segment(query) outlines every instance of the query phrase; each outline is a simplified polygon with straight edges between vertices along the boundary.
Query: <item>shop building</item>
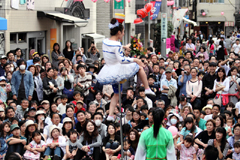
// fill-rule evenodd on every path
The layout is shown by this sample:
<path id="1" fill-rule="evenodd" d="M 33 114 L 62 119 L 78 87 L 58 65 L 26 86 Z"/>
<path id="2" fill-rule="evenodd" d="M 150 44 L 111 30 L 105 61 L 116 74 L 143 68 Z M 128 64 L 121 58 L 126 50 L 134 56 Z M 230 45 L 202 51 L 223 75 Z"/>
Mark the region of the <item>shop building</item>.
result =
<path id="1" fill-rule="evenodd" d="M 18 0 L 16 1 L 2 0 L 2 6 L 0 10 L 0 16 L 8 20 L 8 29 L 4 33 L 4 52 L 6 53 L 10 50 L 14 50 L 17 48 L 21 48 L 23 52 L 25 59 L 29 59 L 29 53 L 32 48 L 39 52 L 50 54 L 54 43 L 59 43 L 61 47 L 61 51 L 65 46 L 65 41 L 70 40 L 73 44 L 73 48 L 76 49 L 82 45 L 83 34 L 96 33 L 96 4 L 91 1 L 70 0 L 66 1 L 60 0 L 45 0 L 37 1 L 31 0 L 28 4 Z"/>

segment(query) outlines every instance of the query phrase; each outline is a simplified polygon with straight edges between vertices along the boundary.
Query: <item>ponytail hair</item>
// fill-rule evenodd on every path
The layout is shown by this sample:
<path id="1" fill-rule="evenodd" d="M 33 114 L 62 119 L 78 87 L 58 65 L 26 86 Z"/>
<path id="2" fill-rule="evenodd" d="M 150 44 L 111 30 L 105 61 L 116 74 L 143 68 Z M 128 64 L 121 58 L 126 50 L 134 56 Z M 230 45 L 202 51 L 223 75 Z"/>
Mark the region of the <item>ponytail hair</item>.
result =
<path id="1" fill-rule="evenodd" d="M 164 110 L 160 108 L 157 108 L 153 111 L 152 116 L 153 114 L 154 128 L 153 127 L 154 131 L 153 134 L 154 138 L 157 138 L 158 133 L 160 128 L 162 124 L 163 119 L 165 114 Z"/>
<path id="2" fill-rule="evenodd" d="M 111 36 L 117 35 L 118 31 L 121 31 L 122 32 L 124 27 L 123 26 L 122 24 L 118 22 L 116 18 L 112 18 L 110 24 L 109 23 L 110 33 Z"/>

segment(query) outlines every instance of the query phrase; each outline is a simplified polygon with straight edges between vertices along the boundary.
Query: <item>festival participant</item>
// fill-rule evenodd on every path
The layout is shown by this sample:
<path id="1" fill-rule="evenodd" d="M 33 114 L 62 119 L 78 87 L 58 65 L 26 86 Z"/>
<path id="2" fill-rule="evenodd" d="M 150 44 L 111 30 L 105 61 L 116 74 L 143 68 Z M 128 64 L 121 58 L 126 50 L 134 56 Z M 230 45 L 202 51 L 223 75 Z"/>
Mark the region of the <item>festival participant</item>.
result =
<path id="1" fill-rule="evenodd" d="M 153 126 L 142 133 L 140 138 L 135 156 L 135 160 L 155 159 L 167 159 L 176 160 L 174 145 L 172 136 L 171 132 L 162 127 L 162 122 L 165 114 L 163 110 L 159 108 L 158 108 L 153 111 L 153 118 L 154 124 Z M 153 149 L 152 146 L 156 146 Z"/>
<path id="2" fill-rule="evenodd" d="M 127 79 L 138 73 L 138 75 L 141 79 L 144 85 L 145 89 L 145 93 L 148 94 L 154 95 L 154 94 L 149 87 L 146 75 L 143 69 L 141 68 L 144 66 L 141 60 L 136 58 L 128 58 L 123 56 L 122 48 L 123 49 L 124 48 L 128 49 L 131 45 L 123 46 L 122 46 L 120 42 L 117 41 L 122 39 L 124 35 L 124 29 L 123 25 L 118 22 L 114 17 L 109 25 L 111 37 L 109 39 L 105 39 L 103 42 L 103 55 L 106 63 L 100 72 L 97 78 L 98 82 L 101 84 L 112 84 L 113 86 L 114 91 L 114 95 L 111 100 L 110 108 L 109 113 L 107 120 L 112 121 L 114 120 L 114 109 L 119 99 L 118 83 L 125 79 Z"/>

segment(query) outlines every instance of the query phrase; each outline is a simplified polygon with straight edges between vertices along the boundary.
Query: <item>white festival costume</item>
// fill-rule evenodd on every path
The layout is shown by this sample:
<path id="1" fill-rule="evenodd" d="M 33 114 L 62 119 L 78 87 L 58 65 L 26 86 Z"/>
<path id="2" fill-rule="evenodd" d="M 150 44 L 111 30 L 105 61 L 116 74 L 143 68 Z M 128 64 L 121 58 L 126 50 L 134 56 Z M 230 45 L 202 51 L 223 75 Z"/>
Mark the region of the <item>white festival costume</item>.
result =
<path id="1" fill-rule="evenodd" d="M 138 64 L 133 62 L 133 58 L 130 58 L 124 57 L 121 43 L 117 41 L 113 41 L 108 39 L 104 39 L 106 40 L 103 40 L 103 48 L 102 46 L 103 52 L 103 56 L 105 61 L 105 65 L 104 66 L 101 70 L 97 77 L 98 82 L 101 84 L 116 84 L 125 79 L 127 79 L 135 75 L 139 70 L 139 66 Z"/>

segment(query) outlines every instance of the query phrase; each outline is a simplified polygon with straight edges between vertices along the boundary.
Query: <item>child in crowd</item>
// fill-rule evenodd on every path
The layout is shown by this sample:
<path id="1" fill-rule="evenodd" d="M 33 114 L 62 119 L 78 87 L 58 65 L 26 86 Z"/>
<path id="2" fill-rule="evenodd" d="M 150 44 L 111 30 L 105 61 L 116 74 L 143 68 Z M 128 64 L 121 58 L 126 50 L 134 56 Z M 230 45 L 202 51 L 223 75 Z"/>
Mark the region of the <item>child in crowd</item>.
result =
<path id="1" fill-rule="evenodd" d="M 7 144 L 3 138 L 1 136 L 0 141 L 0 160 L 4 159 L 5 156 L 7 152 L 8 147 Z"/>
<path id="2" fill-rule="evenodd" d="M 82 102 L 84 101 L 78 100 L 76 104 L 75 110 L 77 107 L 77 111 L 81 110 L 82 111 L 86 111 L 85 108 L 83 108 L 84 103 Z"/>
<path id="3" fill-rule="evenodd" d="M 72 104 L 77 105 L 77 102 L 81 100 L 83 102 L 84 102 L 84 96 L 81 92 L 77 91 L 74 91 L 73 95 L 73 99 L 75 99 L 70 103 L 74 103 Z M 86 108 L 87 108 L 85 103 L 83 103 L 83 108 L 86 110 Z M 77 109 L 79 108 L 75 107 L 75 113 L 79 110 Z"/>
<path id="4" fill-rule="evenodd" d="M 226 127 L 225 127 L 227 134 L 227 138 L 230 138 L 228 137 L 233 135 L 232 130 L 232 129 L 234 125 L 234 119 L 232 118 L 228 118 L 226 123 Z"/>
<path id="5" fill-rule="evenodd" d="M 8 146 L 8 150 L 6 154 L 7 157 L 10 153 L 14 152 L 18 152 L 21 155 L 23 155 L 24 151 L 24 146 L 26 145 L 27 139 L 24 137 L 20 135 L 20 127 L 16 124 L 12 124 L 10 128 L 12 134 L 13 135 L 9 137 L 6 142 L 7 142 Z"/>
<path id="6" fill-rule="evenodd" d="M 68 96 L 64 94 L 61 96 L 61 104 L 58 105 L 58 108 L 59 112 L 61 115 L 65 113 L 66 112 L 66 108 L 68 100 Z"/>
<path id="7" fill-rule="evenodd" d="M 55 97 L 54 101 L 57 105 L 57 106 L 62 103 L 61 100 L 61 96 L 56 96 L 58 97 Z"/>
<path id="8" fill-rule="evenodd" d="M 69 140 L 67 141 L 66 148 L 66 153 L 63 158 L 63 160 L 65 160 L 70 159 L 70 160 L 74 159 L 74 157 L 76 154 L 78 149 L 77 144 L 77 139 L 78 135 L 77 131 L 73 130 L 70 130 L 68 134 Z"/>
<path id="9" fill-rule="evenodd" d="M 232 156 L 233 160 L 240 160 L 240 142 L 238 141 L 239 142 L 235 142 L 234 145 L 234 152 Z"/>
<path id="10" fill-rule="evenodd" d="M 64 136 L 61 136 L 61 130 L 58 126 L 54 125 L 52 125 L 49 129 L 49 133 L 50 137 L 46 140 L 47 148 L 44 154 L 44 160 L 47 160 L 49 156 L 50 156 L 53 151 L 54 153 L 54 160 L 61 160 L 62 151 L 65 155 L 66 140 Z"/>
<path id="11" fill-rule="evenodd" d="M 197 129 L 195 125 L 194 121 L 192 117 L 186 117 L 184 121 L 184 126 L 180 133 L 180 141 L 183 142 L 183 141 L 187 135 L 189 135 L 191 133 L 193 137 L 194 138 L 197 132 Z"/>
<path id="12" fill-rule="evenodd" d="M 193 148 L 194 143 L 193 136 L 189 135 L 187 135 L 184 139 L 184 141 L 183 141 L 178 144 L 177 143 L 177 147 L 180 152 L 180 160 L 197 160 L 196 155 L 196 151 L 194 147 Z"/>
<path id="13" fill-rule="evenodd" d="M 134 159 L 135 152 L 133 148 L 131 146 L 128 139 L 125 139 L 123 143 L 124 143 L 124 160 L 126 159 L 127 160 L 131 159 L 129 158 Z"/>
<path id="14" fill-rule="evenodd" d="M 141 120 L 146 120 L 147 116 L 145 113 L 141 113 L 140 116 Z"/>
<path id="15" fill-rule="evenodd" d="M 42 140 L 41 139 L 41 133 L 38 131 L 36 131 L 32 133 L 32 141 L 25 147 L 26 149 L 26 153 L 25 151 L 24 158 L 27 160 L 40 160 L 41 153 L 43 153 L 45 151 L 46 147 L 46 143 Z"/>

